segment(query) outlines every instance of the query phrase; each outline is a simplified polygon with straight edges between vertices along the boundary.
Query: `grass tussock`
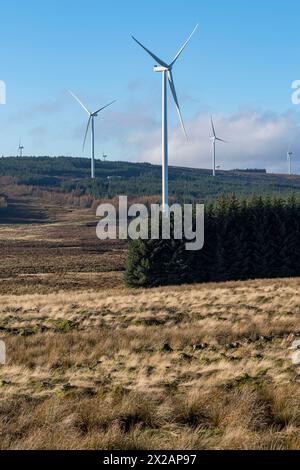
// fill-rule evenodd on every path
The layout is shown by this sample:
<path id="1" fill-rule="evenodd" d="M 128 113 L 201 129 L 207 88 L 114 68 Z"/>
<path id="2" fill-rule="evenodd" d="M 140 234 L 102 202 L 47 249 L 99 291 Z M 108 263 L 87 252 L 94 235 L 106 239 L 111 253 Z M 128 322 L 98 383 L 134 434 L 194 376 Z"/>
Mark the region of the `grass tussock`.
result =
<path id="1" fill-rule="evenodd" d="M 247 386 L 239 390 L 226 391 L 213 387 L 204 393 L 186 390 L 177 392 L 171 397 L 161 393 L 154 397 L 150 395 L 118 390 L 108 392 L 103 390 L 92 397 L 84 397 L 76 394 L 63 397 L 54 396 L 44 400 L 24 398 L 6 400 L 0 403 L 1 434 L 5 437 L 1 440 L 0 449 L 109 449 L 113 450 L 166 449 L 261 449 L 292 450 L 299 449 L 300 441 L 300 408 L 297 390 L 293 387 L 276 387 L 268 386 L 262 389 Z M 277 408 L 280 402 L 288 412 L 282 416 L 282 410 Z"/>

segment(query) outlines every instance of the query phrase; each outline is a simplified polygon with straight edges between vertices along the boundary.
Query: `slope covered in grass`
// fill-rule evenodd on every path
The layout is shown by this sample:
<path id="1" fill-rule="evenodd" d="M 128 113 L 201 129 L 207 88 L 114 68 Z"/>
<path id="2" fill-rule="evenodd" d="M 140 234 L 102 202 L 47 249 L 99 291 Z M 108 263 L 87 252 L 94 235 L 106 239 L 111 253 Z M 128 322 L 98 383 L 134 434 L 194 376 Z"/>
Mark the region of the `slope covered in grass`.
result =
<path id="1" fill-rule="evenodd" d="M 300 280 L 272 281 L 224 284 L 136 291 L 128 290 L 121 286 L 112 289 L 69 292 L 63 291 L 59 294 L 1 295 L 1 335 L 7 343 L 8 364 L 0 368 L 1 398 L 0 404 L 1 430 L 1 448 L 17 448 L 158 449 L 220 449 L 300 449 L 300 429 L 299 370 L 292 362 L 289 347 L 300 333 L 299 310 Z"/>
<path id="2" fill-rule="evenodd" d="M 45 157 L 33 157 L 15 158 L 0 158 L 0 177 L 12 177 L 20 184 L 60 189 L 68 192 L 76 191 L 80 194 L 89 194 L 96 198 L 111 197 L 126 194 L 132 197 L 161 194 L 161 167 L 144 163 L 114 162 L 96 162 L 96 181 L 90 182 L 90 159 L 64 157 L 53 158 Z M 274 194 L 284 196 L 291 192 L 300 192 L 300 177 L 295 176 L 268 174 L 263 172 L 231 171 L 220 171 L 217 178 L 212 178 L 210 170 L 170 167 L 170 194 L 180 202 L 198 200 L 207 201 L 221 194 L 249 195 L 254 193 L 258 195 Z"/>

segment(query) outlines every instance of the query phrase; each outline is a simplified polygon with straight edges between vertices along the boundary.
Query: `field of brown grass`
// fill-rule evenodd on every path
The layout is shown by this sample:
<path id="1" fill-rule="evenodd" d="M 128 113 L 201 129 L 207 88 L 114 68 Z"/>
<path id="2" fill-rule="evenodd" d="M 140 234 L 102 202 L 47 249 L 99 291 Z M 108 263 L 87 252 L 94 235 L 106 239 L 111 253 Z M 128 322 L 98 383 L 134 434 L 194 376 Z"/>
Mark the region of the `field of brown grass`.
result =
<path id="1" fill-rule="evenodd" d="M 300 369 L 292 363 L 290 347 L 300 333 L 300 279 L 170 287 L 151 290 L 129 290 L 123 285 L 122 274 L 127 245 L 116 242 L 99 242 L 95 236 L 95 217 L 86 209 L 64 208 L 49 204 L 42 208 L 43 216 L 40 221 L 37 201 L 25 199 L 25 207 L 30 219 L 7 221 L 0 225 L 0 338 L 5 341 L 7 349 L 7 364 L 0 367 L 0 449 L 300 449 Z"/>
<path id="2" fill-rule="evenodd" d="M 14 294 L 55 292 L 61 289 L 71 290 L 106 287 L 118 284 L 121 277 L 118 273 L 123 270 L 124 262 L 126 255 L 126 244 L 115 241 L 100 243 L 96 236 L 96 218 L 91 210 L 77 208 L 70 206 L 61 206 L 54 202 L 45 203 L 30 197 L 10 198 L 8 215 L 1 218 L 0 212 L 0 250 L 1 254 L 0 277 L 0 293 L 10 293 Z"/>

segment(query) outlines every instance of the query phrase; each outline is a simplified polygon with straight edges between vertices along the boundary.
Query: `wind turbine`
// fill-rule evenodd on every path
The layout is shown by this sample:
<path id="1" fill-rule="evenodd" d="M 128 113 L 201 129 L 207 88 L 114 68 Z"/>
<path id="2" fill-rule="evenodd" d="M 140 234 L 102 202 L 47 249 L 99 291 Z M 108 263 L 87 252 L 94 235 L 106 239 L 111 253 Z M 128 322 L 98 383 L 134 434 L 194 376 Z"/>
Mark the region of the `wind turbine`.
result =
<path id="1" fill-rule="evenodd" d="M 168 201 L 169 197 L 168 184 L 168 115 L 167 92 L 168 91 L 167 82 L 169 83 L 170 88 L 177 110 L 182 128 L 185 135 L 187 137 L 180 108 L 174 83 L 172 71 L 175 64 L 192 37 L 198 27 L 198 24 L 192 32 L 186 41 L 180 49 L 171 63 L 166 63 L 148 49 L 133 36 L 132 35 L 133 40 L 147 52 L 155 61 L 159 65 L 155 65 L 154 70 L 156 72 L 162 73 L 162 208 L 164 213 L 167 213 L 169 208 Z"/>
<path id="2" fill-rule="evenodd" d="M 293 153 L 290 149 L 287 154 L 288 163 L 289 171 L 289 175 L 292 175 L 292 161 Z"/>
<path id="3" fill-rule="evenodd" d="M 213 135 L 211 138 L 213 150 L 213 175 L 215 178 L 216 174 L 216 141 L 221 141 L 219 142 L 227 143 L 226 141 L 217 137 L 213 120 L 213 118 L 211 115 L 211 123 L 212 127 Z"/>
<path id="4" fill-rule="evenodd" d="M 94 121 L 95 117 L 98 117 L 98 114 L 102 111 L 110 106 L 116 102 L 116 100 L 110 103 L 94 112 L 90 112 L 88 109 L 78 97 L 71 91 L 70 92 L 70 93 L 73 97 L 81 106 L 87 113 L 89 116 L 88 122 L 85 134 L 83 145 L 83 150 L 84 150 L 87 137 L 90 125 L 91 125 L 91 178 L 94 179 L 95 177 L 95 138 Z"/>
<path id="5" fill-rule="evenodd" d="M 21 143 L 21 138 L 19 141 L 18 152 L 19 150 L 19 156 L 20 158 L 23 157 L 23 153 L 24 147 Z"/>

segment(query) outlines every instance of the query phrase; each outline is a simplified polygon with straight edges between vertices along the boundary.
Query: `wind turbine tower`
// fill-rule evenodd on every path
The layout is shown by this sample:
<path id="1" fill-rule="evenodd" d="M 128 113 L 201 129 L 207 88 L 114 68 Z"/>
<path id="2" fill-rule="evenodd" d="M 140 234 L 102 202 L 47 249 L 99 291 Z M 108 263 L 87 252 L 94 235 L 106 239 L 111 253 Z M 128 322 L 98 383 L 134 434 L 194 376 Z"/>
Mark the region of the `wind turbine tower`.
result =
<path id="1" fill-rule="evenodd" d="M 162 208 L 164 213 L 168 213 L 169 205 L 168 172 L 168 106 L 167 101 L 168 83 L 170 88 L 177 110 L 183 131 L 186 137 L 187 137 L 179 104 L 176 91 L 172 72 L 175 64 L 195 32 L 198 26 L 197 24 L 187 40 L 180 49 L 171 63 L 166 63 L 148 49 L 134 37 L 132 36 L 133 40 L 140 46 L 155 60 L 156 64 L 154 68 L 154 71 L 162 74 Z"/>
<path id="2" fill-rule="evenodd" d="M 19 144 L 18 149 L 20 159 L 21 158 L 23 157 L 23 153 L 24 147 L 21 142 L 21 140 L 19 140 Z"/>
<path id="3" fill-rule="evenodd" d="M 97 115 L 101 112 L 116 102 L 116 100 L 101 108 L 94 112 L 90 112 L 86 106 L 83 103 L 74 93 L 70 91 L 70 93 L 74 98 L 81 106 L 87 113 L 89 116 L 85 135 L 83 145 L 83 152 L 84 150 L 89 128 L 91 125 L 91 178 L 94 179 L 95 177 L 95 136 L 94 119 L 99 116 Z"/>
<path id="4" fill-rule="evenodd" d="M 213 159 L 213 177 L 217 176 L 216 175 L 216 142 L 219 141 L 225 143 L 226 143 L 226 141 L 217 137 L 214 124 L 213 118 L 211 115 L 211 123 L 213 135 L 211 138 L 212 143 Z"/>
<path id="5" fill-rule="evenodd" d="M 288 161 L 288 165 L 289 175 L 292 175 L 292 161 L 293 153 L 292 151 L 288 151 L 287 156 Z"/>

